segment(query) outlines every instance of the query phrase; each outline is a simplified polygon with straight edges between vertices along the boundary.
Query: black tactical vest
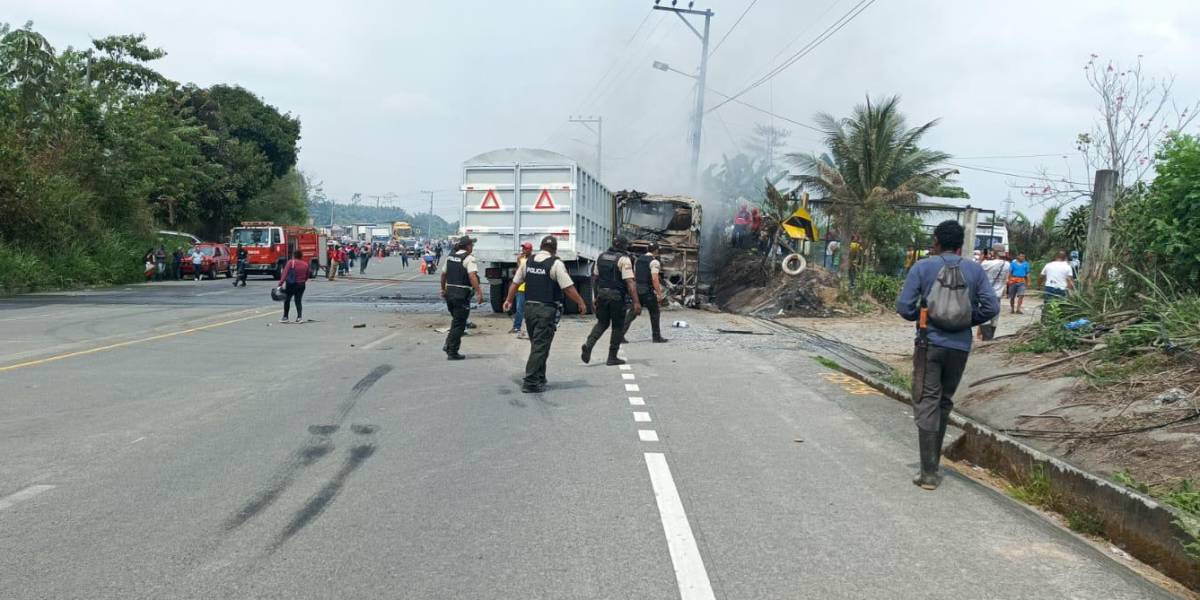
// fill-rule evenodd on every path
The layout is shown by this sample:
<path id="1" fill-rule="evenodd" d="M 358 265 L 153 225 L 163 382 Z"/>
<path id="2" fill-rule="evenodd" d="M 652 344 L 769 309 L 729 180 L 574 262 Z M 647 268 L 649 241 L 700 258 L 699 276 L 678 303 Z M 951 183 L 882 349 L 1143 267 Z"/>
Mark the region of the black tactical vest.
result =
<path id="1" fill-rule="evenodd" d="M 619 292 L 623 295 L 627 295 L 627 288 L 625 283 L 621 276 L 620 269 L 618 263 L 619 259 L 626 256 L 626 255 L 614 249 L 610 249 L 600 255 L 597 261 L 598 278 L 597 283 L 601 289 L 611 289 Z"/>
<path id="2" fill-rule="evenodd" d="M 649 254 L 643 254 L 636 259 L 634 266 L 636 288 L 639 295 L 649 293 L 653 290 L 652 281 L 651 264 L 656 258 Z"/>
<path id="3" fill-rule="evenodd" d="M 468 272 L 462 262 L 469 254 L 464 250 L 459 250 L 447 257 L 446 264 L 447 285 L 459 287 L 472 288 Z"/>
<path id="4" fill-rule="evenodd" d="M 532 257 L 526 260 L 525 284 L 526 288 L 525 294 L 527 301 L 533 301 L 545 304 L 556 304 L 561 302 L 563 296 L 562 291 L 558 283 L 549 273 L 557 260 L 557 257 L 552 256 L 541 262 L 534 261 Z"/>

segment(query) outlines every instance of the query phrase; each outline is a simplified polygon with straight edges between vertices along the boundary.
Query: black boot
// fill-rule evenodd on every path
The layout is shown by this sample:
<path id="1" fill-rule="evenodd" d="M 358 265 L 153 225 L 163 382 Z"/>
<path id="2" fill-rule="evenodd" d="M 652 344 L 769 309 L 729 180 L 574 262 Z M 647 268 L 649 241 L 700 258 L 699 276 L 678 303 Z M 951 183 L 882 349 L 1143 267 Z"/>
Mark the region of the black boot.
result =
<path id="1" fill-rule="evenodd" d="M 581 360 L 586 364 L 590 362 L 592 347 L 588 344 L 585 343 L 582 347 L 581 356 Z"/>
<path id="2" fill-rule="evenodd" d="M 913 480 L 914 484 L 926 490 L 936 490 L 942 479 L 938 473 L 939 456 L 938 451 L 938 432 L 918 429 L 919 437 L 920 465 L 920 472 Z"/>
<path id="3" fill-rule="evenodd" d="M 618 357 L 616 352 L 610 352 L 605 365 L 614 366 L 626 364 L 626 361 Z"/>
<path id="4" fill-rule="evenodd" d="M 658 336 L 653 337 L 652 342 L 653 343 L 665 343 L 669 340 L 665 338 L 660 335 Z"/>
<path id="5" fill-rule="evenodd" d="M 951 411 L 947 409 L 941 409 L 940 418 L 937 441 L 936 447 L 938 456 L 942 456 L 943 444 Z"/>

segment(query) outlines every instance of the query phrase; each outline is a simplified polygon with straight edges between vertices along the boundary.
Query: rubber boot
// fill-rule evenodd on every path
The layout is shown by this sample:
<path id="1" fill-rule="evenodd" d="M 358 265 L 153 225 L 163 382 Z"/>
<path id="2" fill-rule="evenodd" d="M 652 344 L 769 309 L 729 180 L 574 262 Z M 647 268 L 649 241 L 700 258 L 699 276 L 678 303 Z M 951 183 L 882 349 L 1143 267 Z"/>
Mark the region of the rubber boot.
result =
<path id="1" fill-rule="evenodd" d="M 946 409 L 941 409 L 940 418 L 937 441 L 936 447 L 938 456 L 942 457 L 943 444 L 951 411 Z"/>
<path id="2" fill-rule="evenodd" d="M 586 364 L 590 362 L 592 347 L 586 343 L 582 346 L 581 355 L 581 360 Z"/>
<path id="3" fill-rule="evenodd" d="M 610 352 L 606 361 L 606 366 L 616 366 L 626 364 L 625 360 L 619 358 L 615 352 Z"/>
<path id="4" fill-rule="evenodd" d="M 941 478 L 938 472 L 939 457 L 938 452 L 938 431 L 919 430 L 920 472 L 913 480 L 914 484 L 926 490 L 935 490 L 940 483 Z"/>

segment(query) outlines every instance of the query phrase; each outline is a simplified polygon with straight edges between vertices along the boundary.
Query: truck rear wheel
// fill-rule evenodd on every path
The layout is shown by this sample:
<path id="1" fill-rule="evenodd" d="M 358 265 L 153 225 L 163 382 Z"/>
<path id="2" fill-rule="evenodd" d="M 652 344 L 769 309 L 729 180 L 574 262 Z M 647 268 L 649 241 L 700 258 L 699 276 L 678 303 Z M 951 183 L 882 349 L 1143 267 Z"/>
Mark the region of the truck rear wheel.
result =
<path id="1" fill-rule="evenodd" d="M 502 280 L 500 283 L 494 283 L 490 285 L 489 296 L 491 306 L 494 313 L 503 313 L 503 305 L 507 292 L 508 286 L 507 281 Z"/>
<path id="2" fill-rule="evenodd" d="M 590 277 L 573 278 L 576 289 L 584 301 L 587 315 L 594 313 L 594 301 L 592 289 L 592 281 Z M 578 314 L 578 307 L 571 301 L 564 298 L 563 309 L 563 314 Z"/>

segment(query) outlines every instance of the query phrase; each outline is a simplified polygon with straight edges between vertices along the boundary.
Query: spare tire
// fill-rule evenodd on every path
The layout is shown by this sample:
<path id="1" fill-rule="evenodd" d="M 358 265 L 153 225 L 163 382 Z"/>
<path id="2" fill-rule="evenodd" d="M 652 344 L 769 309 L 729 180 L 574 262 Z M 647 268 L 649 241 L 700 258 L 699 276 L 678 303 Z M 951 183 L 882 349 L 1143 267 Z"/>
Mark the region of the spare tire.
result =
<path id="1" fill-rule="evenodd" d="M 797 275 L 805 270 L 807 265 L 804 257 L 797 253 L 793 253 L 784 257 L 781 264 L 782 270 L 789 275 Z"/>

